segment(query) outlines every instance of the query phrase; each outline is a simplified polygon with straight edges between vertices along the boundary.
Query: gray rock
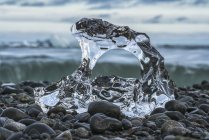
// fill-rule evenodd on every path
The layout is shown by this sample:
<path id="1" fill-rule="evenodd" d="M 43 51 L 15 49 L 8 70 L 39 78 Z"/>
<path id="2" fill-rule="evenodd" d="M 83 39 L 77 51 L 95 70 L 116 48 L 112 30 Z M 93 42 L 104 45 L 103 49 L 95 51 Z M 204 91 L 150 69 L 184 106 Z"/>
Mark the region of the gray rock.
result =
<path id="1" fill-rule="evenodd" d="M 99 113 L 94 115 L 90 118 L 90 127 L 93 132 L 98 133 L 102 133 L 107 130 L 111 130 L 114 131 L 122 129 L 122 125 L 121 121 L 117 120 L 118 119 L 108 117 L 102 114 Z"/>
<path id="2" fill-rule="evenodd" d="M 128 129 L 132 128 L 132 125 L 131 121 L 130 121 L 126 119 L 122 119 L 121 123 L 122 121 L 122 125 L 124 129 Z"/>
<path id="3" fill-rule="evenodd" d="M 21 102 L 26 103 L 34 100 L 32 97 L 25 93 L 21 93 L 17 95 L 16 94 L 16 98 Z"/>
<path id="4" fill-rule="evenodd" d="M 52 128 L 47 125 L 43 123 L 34 123 L 26 127 L 26 129 L 22 132 L 25 134 L 26 134 L 30 135 L 35 133 L 38 134 L 47 133 L 51 135 L 54 135 L 55 133 L 55 132 Z"/>
<path id="5" fill-rule="evenodd" d="M 27 118 L 25 119 L 21 119 L 19 122 L 26 125 L 27 126 L 36 122 L 36 120 Z"/>
<path id="6" fill-rule="evenodd" d="M 169 120 L 167 121 L 163 124 L 161 128 L 161 132 L 163 136 L 170 135 L 187 135 L 185 134 L 190 133 L 190 130 L 189 130 L 185 128 L 184 127 L 182 124 L 176 121 L 172 120 Z"/>
<path id="7" fill-rule="evenodd" d="M 16 108 L 11 107 L 6 109 L 2 112 L 1 117 L 7 117 L 16 121 L 18 121 L 24 118 L 25 118 L 29 117 L 22 111 Z"/>
<path id="8" fill-rule="evenodd" d="M 151 113 L 150 115 L 153 115 L 159 113 L 164 113 L 166 111 L 165 108 L 164 108 L 158 107 L 160 108 L 155 108 Z"/>
<path id="9" fill-rule="evenodd" d="M 81 138 L 88 138 L 90 133 L 89 132 L 89 131 L 82 127 L 79 128 L 75 130 L 76 135 L 80 137 Z"/>
<path id="10" fill-rule="evenodd" d="M 7 122 L 4 124 L 4 128 L 5 128 L 12 131 L 17 132 L 24 130 L 26 127 L 24 124 L 17 122 Z"/>
<path id="11" fill-rule="evenodd" d="M 13 134 L 14 132 L 2 127 L 0 127 L 0 140 L 6 140 L 9 136 Z"/>
<path id="12" fill-rule="evenodd" d="M 132 121 L 131 122 L 133 126 L 133 127 L 137 127 L 142 125 L 142 119 L 140 118 L 134 118 L 130 120 Z"/>
<path id="13" fill-rule="evenodd" d="M 55 139 L 59 140 L 72 140 L 72 138 L 71 131 L 69 130 L 67 130 L 63 132 L 54 139 L 57 140 Z"/>
<path id="14" fill-rule="evenodd" d="M 87 122 L 90 118 L 90 114 L 88 112 L 84 112 L 84 113 L 77 114 L 75 117 L 75 119 L 79 121 L 80 122 Z"/>
<path id="15" fill-rule="evenodd" d="M 94 135 L 96 136 L 93 136 L 89 139 L 92 140 L 109 140 L 107 138 L 99 135 Z"/>
<path id="16" fill-rule="evenodd" d="M 53 108 L 48 111 L 47 114 L 47 115 L 51 116 L 49 115 L 53 113 L 54 114 L 56 114 L 61 113 L 65 115 L 66 113 L 66 109 L 65 108 L 60 106 L 57 106 Z"/>
<path id="17" fill-rule="evenodd" d="M 187 107 L 181 102 L 177 100 L 172 100 L 168 102 L 165 104 L 165 109 L 169 111 L 178 111 L 182 113 L 183 114 L 187 113 L 186 112 Z"/>
<path id="18" fill-rule="evenodd" d="M 209 113 L 209 105 L 207 104 L 202 104 L 198 107 L 206 113 Z"/>
<path id="19" fill-rule="evenodd" d="M 93 115 L 97 113 L 102 113 L 110 117 L 119 118 L 121 114 L 120 108 L 116 105 L 115 105 L 112 103 L 105 101 L 95 101 L 97 102 L 92 102 L 89 104 L 88 111 L 91 115 Z"/>
<path id="20" fill-rule="evenodd" d="M 185 119 L 184 115 L 178 111 L 166 111 L 165 114 L 170 118 L 173 120 L 179 121 L 180 120 Z"/>
<path id="21" fill-rule="evenodd" d="M 162 113 L 159 113 L 152 115 L 146 120 L 150 121 L 155 122 L 156 126 L 160 128 L 163 124 L 164 123 L 168 120 L 170 120 L 170 119 L 166 114 Z"/>
<path id="22" fill-rule="evenodd" d="M 6 140 L 20 140 L 23 135 L 22 132 L 18 132 L 13 134 Z"/>

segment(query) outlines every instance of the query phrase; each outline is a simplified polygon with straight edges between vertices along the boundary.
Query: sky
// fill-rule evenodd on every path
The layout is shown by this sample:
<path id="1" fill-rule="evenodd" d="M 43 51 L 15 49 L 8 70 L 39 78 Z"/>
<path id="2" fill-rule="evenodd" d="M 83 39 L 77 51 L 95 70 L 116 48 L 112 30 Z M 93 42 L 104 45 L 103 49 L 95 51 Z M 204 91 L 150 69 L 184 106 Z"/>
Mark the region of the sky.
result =
<path id="1" fill-rule="evenodd" d="M 58 38 L 62 40 L 74 41 L 70 33 L 70 29 L 71 25 L 83 17 L 96 18 L 101 18 L 117 25 L 125 25 L 137 31 L 146 33 L 151 36 L 151 40 L 156 44 L 194 44 L 209 45 L 209 0 L 0 0 L 0 42 L 22 40 L 34 40 L 48 38 Z"/>

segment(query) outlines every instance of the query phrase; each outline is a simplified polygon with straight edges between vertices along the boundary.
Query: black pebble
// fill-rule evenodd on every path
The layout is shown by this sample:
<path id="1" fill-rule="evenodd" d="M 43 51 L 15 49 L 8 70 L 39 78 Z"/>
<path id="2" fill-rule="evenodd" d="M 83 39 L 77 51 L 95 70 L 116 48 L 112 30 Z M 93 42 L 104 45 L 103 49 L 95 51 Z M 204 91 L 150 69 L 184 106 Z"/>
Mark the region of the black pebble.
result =
<path id="1" fill-rule="evenodd" d="M 89 118 L 90 118 L 90 114 L 88 112 L 84 112 L 84 113 L 77 114 L 75 117 L 75 119 L 79 121 L 80 122 L 88 122 Z"/>
<path id="2" fill-rule="evenodd" d="M 18 121 L 24 118 L 25 118 L 29 117 L 22 111 L 16 108 L 11 107 L 6 109 L 2 112 L 1 117 L 7 117 L 16 121 Z"/>
<path id="3" fill-rule="evenodd" d="M 38 134 L 47 133 L 53 135 L 55 134 L 55 132 L 52 128 L 47 125 L 43 123 L 34 123 L 30 125 L 26 127 L 27 128 L 23 131 L 25 135 L 26 134 L 31 135 L 35 133 Z"/>
<path id="4" fill-rule="evenodd" d="M 164 108 L 158 107 L 160 108 L 156 108 L 151 112 L 150 116 L 151 115 L 159 113 L 164 113 L 166 111 L 165 108 Z"/>
<path id="5" fill-rule="evenodd" d="M 177 100 L 172 100 L 168 102 L 165 104 L 165 109 L 169 111 L 178 111 L 182 113 L 183 114 L 187 113 L 186 112 L 187 107 L 181 102 Z"/>
<path id="6" fill-rule="evenodd" d="M 98 113 L 94 115 L 90 118 L 90 127 L 93 132 L 98 133 L 102 133 L 106 131 L 106 130 L 110 130 L 114 131 L 119 130 L 122 128 L 122 124 L 121 121 L 117 120 L 118 119 L 108 117 L 103 114 Z"/>
<path id="7" fill-rule="evenodd" d="M 88 111 L 91 115 L 93 115 L 97 113 L 102 113 L 110 117 L 119 118 L 121 114 L 120 108 L 116 105 L 115 105 L 112 103 L 105 101 L 99 101 L 95 102 L 92 102 L 89 104 Z"/>

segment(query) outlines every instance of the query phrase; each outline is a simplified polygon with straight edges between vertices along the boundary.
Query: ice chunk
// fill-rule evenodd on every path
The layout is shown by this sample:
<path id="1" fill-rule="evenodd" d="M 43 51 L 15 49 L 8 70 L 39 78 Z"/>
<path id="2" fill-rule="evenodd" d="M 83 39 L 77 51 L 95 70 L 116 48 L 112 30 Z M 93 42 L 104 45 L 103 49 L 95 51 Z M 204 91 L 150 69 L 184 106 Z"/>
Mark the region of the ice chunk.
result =
<path id="1" fill-rule="evenodd" d="M 35 90 L 36 101 L 46 112 L 51 106 L 61 105 L 65 107 L 69 110 L 74 109 L 78 111 L 85 110 L 91 101 L 106 100 L 120 106 L 122 111 L 129 116 L 143 116 L 150 113 L 155 107 L 163 107 L 166 102 L 174 98 L 174 83 L 169 78 L 167 71 L 164 66 L 164 59 L 160 54 L 150 43 L 149 37 L 144 33 L 137 32 L 126 26 L 117 26 L 101 19 L 93 19 L 83 18 L 77 22 L 72 26 L 71 30 L 76 39 L 79 41 L 82 52 L 82 62 L 79 68 L 71 75 L 61 79 L 60 81 L 46 88 L 39 88 Z M 131 53 L 138 58 L 141 69 L 140 70 L 142 77 L 139 79 L 127 78 L 123 78 L 115 76 L 110 76 L 98 77 L 93 81 L 90 79 L 91 73 L 98 59 L 105 53 L 114 49 L 122 49 Z"/>

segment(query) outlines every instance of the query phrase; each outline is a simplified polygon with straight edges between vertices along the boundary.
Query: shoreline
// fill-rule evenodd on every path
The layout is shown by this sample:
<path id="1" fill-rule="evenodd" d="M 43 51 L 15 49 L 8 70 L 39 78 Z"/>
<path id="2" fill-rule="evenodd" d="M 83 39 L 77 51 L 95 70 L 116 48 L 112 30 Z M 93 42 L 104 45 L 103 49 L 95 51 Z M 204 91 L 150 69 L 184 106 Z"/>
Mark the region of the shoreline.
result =
<path id="1" fill-rule="evenodd" d="M 43 86 L 47 86 L 50 82 L 41 82 L 41 83 L 29 81 L 25 81 L 17 84 L 5 84 L 0 82 L 0 129 L 0 139 L 15 140 L 22 138 L 23 139 L 43 139 L 68 140 L 75 139 L 105 140 L 109 139 L 114 140 L 137 139 L 146 139 L 153 140 L 157 139 L 170 140 L 203 139 L 209 139 L 209 81 L 203 81 L 199 84 L 195 84 L 191 87 L 184 88 L 178 87 L 175 96 L 176 100 L 173 100 L 166 103 L 165 108 L 156 108 L 150 115 L 146 115 L 145 118 L 134 117 L 130 118 L 122 114 L 119 107 L 109 102 L 92 102 L 89 106 L 88 111 L 83 113 L 78 114 L 75 112 L 69 112 L 61 107 L 56 107 L 52 109 L 47 113 L 43 113 L 42 109 L 38 105 L 34 104 L 33 88 Z"/>

